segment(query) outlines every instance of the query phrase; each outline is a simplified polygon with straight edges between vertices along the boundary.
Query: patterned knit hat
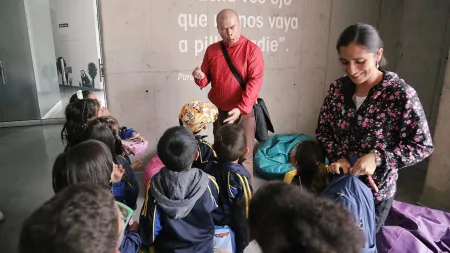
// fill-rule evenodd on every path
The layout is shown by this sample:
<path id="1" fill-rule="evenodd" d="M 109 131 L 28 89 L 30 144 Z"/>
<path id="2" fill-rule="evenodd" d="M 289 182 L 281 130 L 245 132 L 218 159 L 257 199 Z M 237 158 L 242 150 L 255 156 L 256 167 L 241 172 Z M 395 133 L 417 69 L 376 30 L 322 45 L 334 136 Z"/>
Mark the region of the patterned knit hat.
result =
<path id="1" fill-rule="evenodd" d="M 207 124 L 212 123 L 218 118 L 218 108 L 214 104 L 207 102 L 202 102 L 197 100 L 193 100 L 186 104 L 182 107 L 181 112 L 179 116 L 180 121 L 183 125 L 191 130 L 195 133 L 200 132 L 201 130 L 206 128 Z"/>

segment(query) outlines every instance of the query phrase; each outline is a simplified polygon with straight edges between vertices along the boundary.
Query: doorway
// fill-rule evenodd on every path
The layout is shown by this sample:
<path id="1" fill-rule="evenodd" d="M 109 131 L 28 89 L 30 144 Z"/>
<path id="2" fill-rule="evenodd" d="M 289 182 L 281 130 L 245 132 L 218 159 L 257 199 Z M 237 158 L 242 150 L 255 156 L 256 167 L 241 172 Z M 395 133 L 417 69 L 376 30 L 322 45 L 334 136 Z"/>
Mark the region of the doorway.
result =
<path id="1" fill-rule="evenodd" d="M 80 90 L 87 90 L 94 93 L 103 106 L 106 106 L 105 85 L 103 74 L 103 61 L 101 47 L 98 5 L 98 0 L 3 0 L 0 12 L 0 28 L 7 36 L 0 36 L 0 127 L 41 124 L 47 122 L 54 122 L 54 118 L 63 121 L 65 108 L 69 102 L 70 97 Z"/>

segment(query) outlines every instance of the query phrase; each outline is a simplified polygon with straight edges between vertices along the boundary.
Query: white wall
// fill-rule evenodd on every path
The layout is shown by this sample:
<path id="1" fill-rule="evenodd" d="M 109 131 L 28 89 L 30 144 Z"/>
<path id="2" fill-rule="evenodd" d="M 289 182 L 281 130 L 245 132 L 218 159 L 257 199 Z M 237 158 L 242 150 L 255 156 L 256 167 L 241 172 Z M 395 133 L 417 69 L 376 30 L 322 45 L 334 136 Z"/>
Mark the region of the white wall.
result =
<path id="1" fill-rule="evenodd" d="M 55 53 L 51 23 L 49 0 L 24 0 L 31 49 L 36 85 L 40 112 L 40 116 L 43 117 L 60 101 L 60 93 L 58 84 L 58 80 L 56 68 Z"/>
<path id="2" fill-rule="evenodd" d="M 68 67 L 72 67 L 72 73 L 68 76 L 73 78 L 72 85 L 77 87 L 81 81 L 80 72 L 83 69 L 91 80 L 88 71 L 88 64 L 92 62 L 95 64 L 98 70 L 94 82 L 95 88 L 103 89 L 103 85 L 100 81 L 100 70 L 99 65 L 100 53 L 97 40 L 98 32 L 96 7 L 96 0 L 50 0 L 52 22 L 55 45 L 56 55 L 55 62 L 57 57 L 64 57 Z M 70 25 L 65 28 L 59 28 L 59 24 L 67 23 Z"/>

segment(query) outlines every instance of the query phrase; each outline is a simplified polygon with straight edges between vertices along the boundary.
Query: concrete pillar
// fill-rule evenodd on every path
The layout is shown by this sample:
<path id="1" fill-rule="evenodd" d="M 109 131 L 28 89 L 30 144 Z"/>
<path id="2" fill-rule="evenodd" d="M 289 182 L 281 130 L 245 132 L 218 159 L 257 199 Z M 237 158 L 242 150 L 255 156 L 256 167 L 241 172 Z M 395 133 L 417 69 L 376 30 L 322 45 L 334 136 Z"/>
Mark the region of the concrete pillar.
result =
<path id="1" fill-rule="evenodd" d="M 438 115 L 434 137 L 434 141 L 435 151 L 431 157 L 425 183 L 424 189 L 419 201 L 422 204 L 429 207 L 443 210 L 450 211 L 450 157 L 449 153 L 450 147 L 450 139 L 449 135 L 450 125 L 450 61 L 447 60 L 444 82 L 442 89 Z"/>

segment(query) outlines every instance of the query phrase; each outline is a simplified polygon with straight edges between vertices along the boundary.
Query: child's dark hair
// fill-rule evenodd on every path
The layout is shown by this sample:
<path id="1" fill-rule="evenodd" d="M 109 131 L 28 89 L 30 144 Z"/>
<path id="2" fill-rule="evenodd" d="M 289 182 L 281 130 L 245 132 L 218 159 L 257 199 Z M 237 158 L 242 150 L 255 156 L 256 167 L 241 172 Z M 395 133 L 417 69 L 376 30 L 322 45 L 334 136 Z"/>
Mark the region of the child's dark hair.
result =
<path id="1" fill-rule="evenodd" d="M 93 93 L 87 90 L 82 90 L 82 93 L 83 99 L 89 98 L 89 94 L 90 95 Z M 70 98 L 69 103 L 72 103 L 76 101 L 80 100 L 77 95 L 77 93 L 73 94 Z"/>
<path id="2" fill-rule="evenodd" d="M 354 43 L 361 45 L 367 48 L 371 52 L 376 54 L 379 49 L 383 47 L 383 42 L 376 28 L 368 24 L 358 23 L 347 27 L 341 34 L 337 42 L 336 48 L 339 53 L 340 48 L 344 46 L 348 46 L 349 44 Z M 387 61 L 383 54 L 382 58 L 379 62 L 379 69 L 383 69 L 387 66 Z"/>
<path id="3" fill-rule="evenodd" d="M 87 140 L 91 139 L 98 140 L 106 144 L 110 149 L 114 157 L 118 155 L 123 155 L 123 150 L 122 143 L 118 133 L 115 127 L 119 123 L 115 119 L 109 116 L 104 117 L 100 117 L 93 120 L 89 123 L 83 135 L 83 139 Z"/>
<path id="4" fill-rule="evenodd" d="M 113 196 L 109 191 L 95 184 L 90 184 L 83 183 L 68 187 L 57 194 L 35 211 L 31 215 L 24 223 L 20 234 L 19 251 L 21 253 L 35 252 L 38 253 L 55 253 L 59 252 L 72 253 L 90 253 L 94 252 L 103 253 L 109 253 L 114 252 L 117 247 L 117 242 L 119 235 L 118 214 Z"/>
<path id="5" fill-rule="evenodd" d="M 341 206 L 329 200 L 317 197 L 298 187 L 281 182 L 274 182 L 266 185 L 259 189 L 253 197 L 249 210 L 249 228 L 251 238 L 257 241 L 263 252 L 283 253 L 298 252 L 331 253 L 356 253 L 361 251 L 365 240 L 361 231 L 355 224 L 351 215 Z"/>
<path id="6" fill-rule="evenodd" d="M 94 140 L 89 140 L 76 145 L 69 150 L 59 155 L 56 159 L 53 168 L 52 176 L 53 180 L 53 189 L 55 193 L 57 193 L 70 185 L 74 185 L 83 182 L 94 183 L 105 188 L 110 188 L 111 175 L 114 165 L 113 158 L 109 149 L 104 143 Z"/>
<path id="7" fill-rule="evenodd" d="M 214 149 L 216 153 L 219 160 L 225 162 L 231 162 L 236 161 L 240 159 L 244 153 L 247 146 L 244 130 L 241 126 L 232 124 L 228 124 L 221 127 L 215 135 L 214 138 Z"/>
<path id="8" fill-rule="evenodd" d="M 319 143 L 315 141 L 304 141 L 299 143 L 296 149 L 295 158 L 297 173 L 301 184 L 312 192 L 316 194 L 320 194 L 324 190 L 328 184 L 329 179 L 329 175 L 325 163 L 325 153 Z"/>
<path id="9" fill-rule="evenodd" d="M 71 147 L 79 143 L 83 140 L 82 136 L 88 122 L 96 117 L 100 108 L 100 104 L 97 100 L 89 99 L 83 99 L 78 101 L 68 104 L 65 110 L 66 121 L 61 132 L 61 137 L 62 141 L 65 146 L 66 150 Z"/>
<path id="10" fill-rule="evenodd" d="M 178 127 L 173 127 L 166 130 L 158 142 L 157 147 L 157 152 L 159 157 L 167 169 L 180 172 L 191 168 L 197 152 L 197 143 L 194 134 L 189 129 L 185 127 L 177 126 Z"/>

